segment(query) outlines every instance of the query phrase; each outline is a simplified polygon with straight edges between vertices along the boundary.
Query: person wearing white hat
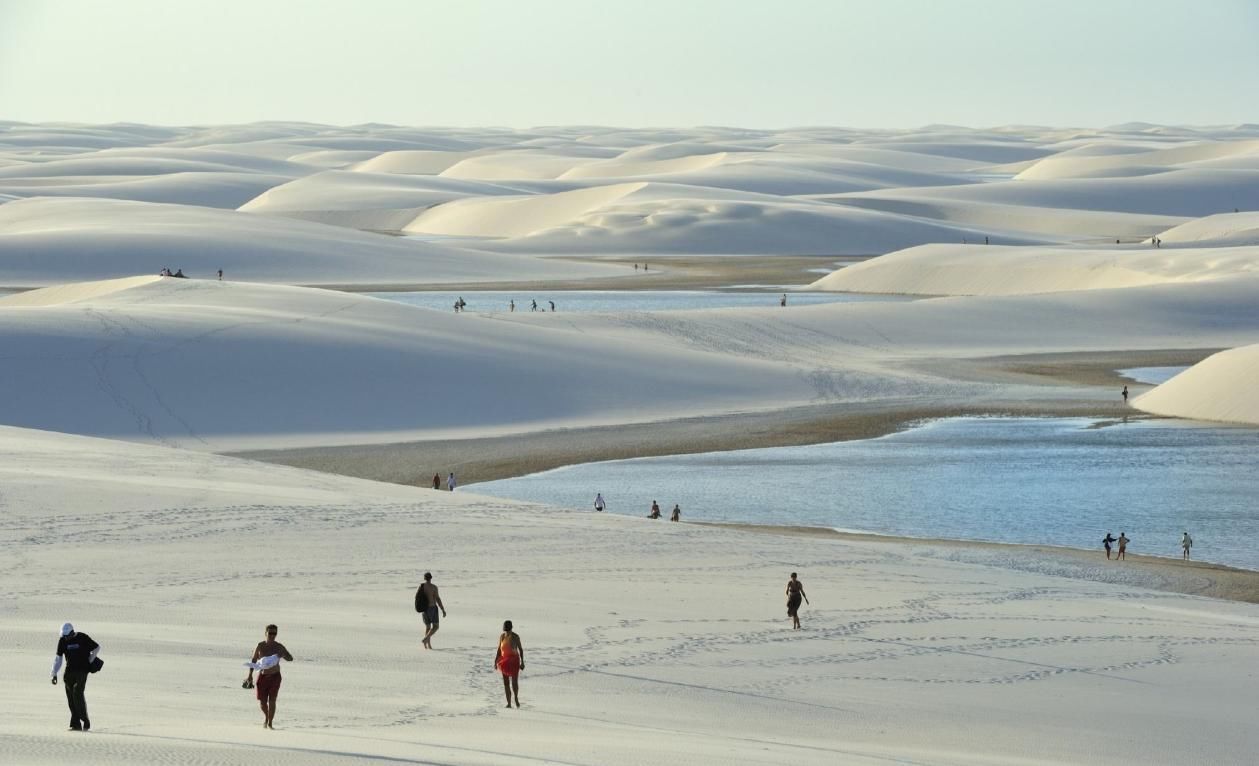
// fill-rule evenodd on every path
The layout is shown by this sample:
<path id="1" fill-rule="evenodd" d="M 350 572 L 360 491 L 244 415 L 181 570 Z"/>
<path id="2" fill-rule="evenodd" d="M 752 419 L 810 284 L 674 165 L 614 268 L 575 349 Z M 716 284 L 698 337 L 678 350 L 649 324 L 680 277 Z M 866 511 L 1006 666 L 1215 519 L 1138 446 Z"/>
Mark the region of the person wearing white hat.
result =
<path id="1" fill-rule="evenodd" d="M 57 647 L 57 653 L 52 667 L 51 680 L 52 685 L 57 685 L 57 674 L 61 669 L 64 657 L 65 669 L 62 681 L 71 715 L 69 729 L 76 731 L 90 731 L 90 724 L 84 694 L 87 678 L 97 660 L 97 655 L 101 646 L 85 633 L 77 632 L 71 623 L 65 622 L 61 628 L 61 635 Z"/>

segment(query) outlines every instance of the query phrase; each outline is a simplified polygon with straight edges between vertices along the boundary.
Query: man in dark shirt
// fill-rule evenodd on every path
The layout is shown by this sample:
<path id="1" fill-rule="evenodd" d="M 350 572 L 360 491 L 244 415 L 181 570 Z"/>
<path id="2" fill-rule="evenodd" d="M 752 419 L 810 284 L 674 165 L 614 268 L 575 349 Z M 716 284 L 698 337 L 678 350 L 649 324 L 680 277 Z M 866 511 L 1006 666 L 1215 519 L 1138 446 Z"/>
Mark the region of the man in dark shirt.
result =
<path id="1" fill-rule="evenodd" d="M 63 685 L 71 715 L 69 729 L 76 731 L 89 731 L 90 725 L 84 694 L 85 685 L 92 665 L 99 651 L 99 645 L 85 633 L 76 632 L 72 624 L 67 622 L 61 627 L 61 637 L 57 646 L 57 654 L 52 667 L 52 685 L 57 685 L 57 673 L 61 668 L 64 657 L 65 667 L 63 678 Z"/>

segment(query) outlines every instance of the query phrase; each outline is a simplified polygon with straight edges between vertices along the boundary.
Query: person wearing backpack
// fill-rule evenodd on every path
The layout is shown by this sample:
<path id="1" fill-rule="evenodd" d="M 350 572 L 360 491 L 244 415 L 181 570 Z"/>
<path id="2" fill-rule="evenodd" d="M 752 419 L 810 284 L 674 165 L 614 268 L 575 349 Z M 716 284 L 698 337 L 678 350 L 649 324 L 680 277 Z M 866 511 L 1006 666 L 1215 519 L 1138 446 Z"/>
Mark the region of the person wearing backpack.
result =
<path id="1" fill-rule="evenodd" d="M 438 587 L 431 582 L 433 575 L 427 571 L 424 575 L 424 583 L 418 587 L 415 597 L 415 608 L 417 612 L 421 613 L 426 629 L 422 644 L 427 649 L 431 649 L 431 638 L 439 629 L 438 609 L 440 609 L 441 617 L 446 617 L 446 610 L 439 594 Z"/>
<path id="2" fill-rule="evenodd" d="M 52 668 L 51 685 L 58 684 L 57 675 L 65 660 L 65 670 L 62 681 L 70 711 L 70 731 L 88 731 L 91 727 L 84 695 L 85 686 L 89 673 L 97 672 L 104 663 L 96 657 L 101 646 L 85 633 L 77 632 L 71 623 L 67 622 L 62 626 L 55 659 Z"/>

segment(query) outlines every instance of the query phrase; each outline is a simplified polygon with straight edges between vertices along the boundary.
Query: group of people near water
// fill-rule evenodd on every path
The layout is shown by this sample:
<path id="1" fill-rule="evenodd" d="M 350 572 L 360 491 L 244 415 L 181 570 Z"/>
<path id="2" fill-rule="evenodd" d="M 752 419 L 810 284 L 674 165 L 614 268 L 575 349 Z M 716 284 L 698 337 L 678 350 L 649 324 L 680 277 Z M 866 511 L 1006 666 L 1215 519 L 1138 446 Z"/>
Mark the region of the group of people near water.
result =
<path id="1" fill-rule="evenodd" d="M 1122 530 L 1118 538 L 1113 537 L 1112 533 L 1108 531 L 1102 541 L 1108 561 L 1112 559 L 1112 551 L 1116 560 L 1125 560 L 1127 544 L 1131 541 Z M 1182 560 L 1189 560 L 1193 541 L 1186 530 L 1182 535 L 1180 546 L 1182 550 Z M 1117 550 L 1111 550 L 1117 544 Z"/>
<path id="2" fill-rule="evenodd" d="M 662 518 L 662 513 L 657 501 L 653 500 L 651 506 L 648 516 L 649 519 L 657 519 Z M 675 505 L 671 512 L 670 521 L 679 522 L 681 514 L 680 505 L 675 503 Z"/>

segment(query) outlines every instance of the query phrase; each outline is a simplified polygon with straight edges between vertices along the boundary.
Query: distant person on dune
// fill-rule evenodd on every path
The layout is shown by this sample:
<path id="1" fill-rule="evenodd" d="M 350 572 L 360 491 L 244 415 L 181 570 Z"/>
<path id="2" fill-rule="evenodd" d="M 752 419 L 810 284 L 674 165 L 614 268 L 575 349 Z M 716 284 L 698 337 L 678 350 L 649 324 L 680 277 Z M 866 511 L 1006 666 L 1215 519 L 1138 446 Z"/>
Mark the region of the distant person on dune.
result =
<path id="1" fill-rule="evenodd" d="M 1181 544 L 1182 550 L 1182 558 L 1186 560 L 1190 559 L 1190 550 L 1193 544 L 1192 539 L 1187 532 L 1183 533 Z"/>
<path id="2" fill-rule="evenodd" d="M 1112 545 L 1116 540 L 1109 531 L 1108 531 L 1103 540 L 1103 544 L 1105 549 L 1107 559 L 1110 560 L 1112 555 Z"/>
<path id="3" fill-rule="evenodd" d="M 797 579 L 797 573 L 792 572 L 786 587 L 787 605 L 788 616 L 793 620 L 793 630 L 801 628 L 798 612 L 802 598 L 805 603 L 808 603 L 807 596 L 804 591 L 802 581 Z"/>
<path id="4" fill-rule="evenodd" d="M 494 662 L 494 668 L 502 674 L 508 709 L 512 706 L 512 699 L 514 695 L 516 708 L 520 707 L 518 695 L 518 680 L 519 674 L 524 668 L 523 647 L 519 636 L 513 632 L 513 624 L 511 620 L 506 620 L 503 625 L 503 631 L 500 636 Z"/>
<path id="5" fill-rule="evenodd" d="M 1117 560 L 1125 560 L 1126 556 L 1126 547 L 1130 540 L 1123 531 L 1117 540 L 1118 545 L 1117 556 Z"/>

